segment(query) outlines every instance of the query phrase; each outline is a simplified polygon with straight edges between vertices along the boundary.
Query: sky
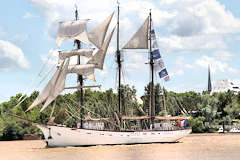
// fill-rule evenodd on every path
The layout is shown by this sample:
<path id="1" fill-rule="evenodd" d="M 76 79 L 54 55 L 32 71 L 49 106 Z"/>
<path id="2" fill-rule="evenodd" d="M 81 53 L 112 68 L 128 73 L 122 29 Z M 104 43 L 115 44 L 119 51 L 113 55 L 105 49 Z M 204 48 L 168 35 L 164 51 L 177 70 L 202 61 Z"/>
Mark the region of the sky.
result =
<path id="1" fill-rule="evenodd" d="M 168 90 L 179 92 L 192 91 L 201 92 L 207 89 L 207 67 L 210 65 L 213 84 L 216 79 L 229 79 L 240 86 L 240 68 L 239 61 L 240 57 L 239 53 L 240 49 L 240 11 L 238 8 L 240 4 L 240 0 L 130 0 L 119 0 L 120 4 L 120 47 L 123 47 L 144 21 L 148 15 L 151 8 L 153 23 L 158 42 L 159 48 L 170 77 L 170 81 L 166 82 L 162 81 L 155 73 L 155 83 L 159 83 Z M 34 89 L 39 90 L 46 84 L 54 70 L 56 62 L 58 50 L 75 49 L 72 41 L 68 40 L 63 42 L 62 48 L 58 48 L 56 44 L 56 38 L 59 21 L 63 21 L 74 20 L 74 15 L 75 5 L 78 6 L 79 17 L 82 19 L 90 19 L 88 25 L 88 30 L 92 30 L 96 26 L 114 11 L 116 12 L 110 26 L 112 29 L 116 24 L 117 0 L 70 0 L 66 1 L 60 0 L 12 0 L 2 2 L 0 8 L 0 87 L 0 102 L 7 101 L 11 97 L 19 93 L 30 94 Z M 140 96 L 144 93 L 144 87 L 150 81 L 149 70 L 149 65 L 145 64 L 148 60 L 148 53 L 146 50 L 128 51 L 123 50 L 123 78 L 122 80 L 124 84 L 134 85 L 137 90 L 137 95 Z M 116 90 L 117 85 L 116 78 L 116 70 L 117 66 L 115 61 L 116 41 L 116 33 L 115 33 L 110 44 L 105 61 L 104 70 L 96 70 L 95 75 L 97 81 L 85 80 L 85 85 L 102 85 L 101 90 L 105 90 L 109 88 Z M 76 86 L 76 75 L 68 75 L 66 86 Z M 46 78 L 47 73 L 51 74 Z M 88 46 L 83 45 L 86 49 Z"/>

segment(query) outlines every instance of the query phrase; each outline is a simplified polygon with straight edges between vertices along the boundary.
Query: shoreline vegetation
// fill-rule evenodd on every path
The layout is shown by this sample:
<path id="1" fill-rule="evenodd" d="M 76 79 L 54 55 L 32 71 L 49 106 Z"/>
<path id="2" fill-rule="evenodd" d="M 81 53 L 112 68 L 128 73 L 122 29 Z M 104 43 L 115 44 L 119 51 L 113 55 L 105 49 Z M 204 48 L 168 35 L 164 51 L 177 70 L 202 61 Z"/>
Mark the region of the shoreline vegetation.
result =
<path id="1" fill-rule="evenodd" d="M 193 133 L 209 133 L 216 132 L 219 126 L 225 124 L 225 126 L 240 125 L 240 93 L 234 94 L 231 90 L 224 93 L 215 93 L 211 95 L 206 91 L 199 93 L 191 91 L 183 93 L 177 93 L 160 88 L 160 84 L 156 84 L 155 87 L 156 115 L 162 116 L 166 113 L 172 116 L 176 116 L 180 115 L 191 116 L 191 120 L 189 121 L 188 125 L 192 127 Z M 22 140 L 25 134 L 41 134 L 40 130 L 33 126 L 25 122 L 23 122 L 8 116 L 6 113 L 16 114 L 17 115 L 31 120 L 36 122 L 45 124 L 49 121 L 52 110 L 51 106 L 55 105 L 53 115 L 55 118 L 54 122 L 58 124 L 63 124 L 70 127 L 76 126 L 76 117 L 80 115 L 76 107 L 78 100 L 77 92 L 69 93 L 57 97 L 56 102 L 54 102 L 41 113 L 39 111 L 42 106 L 42 104 L 28 112 L 25 112 L 40 92 L 35 91 L 29 96 L 23 95 L 20 93 L 15 96 L 12 96 L 9 101 L 4 102 L 0 104 L 0 140 Z M 118 110 L 117 94 L 113 92 L 113 89 L 109 89 L 105 91 L 99 91 L 87 89 L 84 92 L 83 102 L 84 100 L 84 117 L 91 116 L 91 118 L 110 117 L 114 117 L 114 111 Z M 122 115 L 131 116 L 142 116 L 147 114 L 149 102 L 148 101 L 149 91 L 150 93 L 149 85 L 146 86 L 144 94 L 141 98 L 143 102 L 142 104 L 139 103 L 136 94 L 135 86 L 123 85 L 121 86 L 122 92 Z M 76 113 L 71 116 L 65 112 L 68 107 Z M 26 99 L 21 104 L 17 106 L 21 97 Z M 166 112 L 164 109 L 164 99 L 165 100 Z M 94 114 L 89 115 L 89 111 Z"/>

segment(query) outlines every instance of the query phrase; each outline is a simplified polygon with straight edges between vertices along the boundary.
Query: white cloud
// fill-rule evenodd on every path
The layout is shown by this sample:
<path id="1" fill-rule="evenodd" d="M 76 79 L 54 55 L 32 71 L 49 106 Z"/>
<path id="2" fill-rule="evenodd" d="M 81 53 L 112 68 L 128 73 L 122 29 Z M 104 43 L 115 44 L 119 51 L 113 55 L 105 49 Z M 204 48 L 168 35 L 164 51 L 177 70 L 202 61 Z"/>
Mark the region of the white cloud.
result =
<path id="1" fill-rule="evenodd" d="M 160 45 L 169 51 L 184 51 L 191 52 L 209 50 L 219 50 L 219 46 L 221 50 L 226 49 L 226 45 L 222 35 L 232 33 L 240 33 L 240 19 L 235 17 L 230 11 L 225 8 L 226 7 L 216 0 L 159 0 L 159 7 L 162 9 L 166 9 L 175 13 L 176 15 L 169 21 L 167 26 L 169 33 L 163 37 L 159 38 Z"/>
<path id="2" fill-rule="evenodd" d="M 216 51 L 213 55 L 218 59 L 223 61 L 227 61 L 231 60 L 231 59 L 233 56 L 233 54 L 227 51 Z"/>
<path id="3" fill-rule="evenodd" d="M 42 59 L 43 64 L 52 65 L 56 65 L 58 62 L 58 56 L 59 54 L 57 50 L 55 50 L 51 49 L 48 54 L 44 54 L 40 55 L 41 61 Z"/>
<path id="4" fill-rule="evenodd" d="M 171 32 L 177 35 L 182 36 L 187 36 L 186 33 L 190 36 L 191 35 L 195 35 L 200 33 L 209 34 L 218 34 L 238 32 L 240 31 L 240 20 L 233 16 L 233 15 L 230 11 L 226 10 L 225 6 L 216 0 L 170 0 L 164 1 L 163 0 L 159 3 L 161 7 L 165 7 L 172 8 L 172 10 L 176 10 L 178 14 L 176 16 L 172 24 L 172 28 Z M 191 32 L 189 33 L 185 32 L 187 28 Z"/>
<path id="5" fill-rule="evenodd" d="M 180 67 L 189 68 L 193 68 L 193 65 L 186 62 L 185 58 L 183 56 L 179 56 L 179 58 L 178 56 L 175 62 L 175 64 L 179 66 Z"/>
<path id="6" fill-rule="evenodd" d="M 0 27 L 0 37 L 6 36 L 7 33 L 3 30 L 4 29 Z"/>
<path id="7" fill-rule="evenodd" d="M 187 37 L 182 37 L 171 35 L 172 36 L 160 38 L 158 39 L 159 43 L 160 46 L 168 51 L 177 52 L 195 52 L 207 50 L 226 49 L 226 46 L 221 36 L 213 35 L 206 36 L 208 35 L 203 35 Z"/>
<path id="8" fill-rule="evenodd" d="M 31 14 L 33 13 L 28 12 L 27 11 L 23 17 L 24 19 L 37 18 L 38 16 Z"/>
<path id="9" fill-rule="evenodd" d="M 209 66 L 210 64 L 211 72 L 215 73 L 218 72 L 224 72 L 222 73 L 226 72 L 233 73 L 238 73 L 238 70 L 232 67 L 230 67 L 228 63 L 217 60 L 215 57 L 211 57 L 204 55 L 200 57 L 201 58 L 195 61 L 195 65 L 205 68 L 208 68 L 208 64 Z"/>
<path id="10" fill-rule="evenodd" d="M 181 69 L 178 70 L 174 72 L 171 72 L 170 75 L 171 78 L 173 78 L 177 76 L 181 76 L 184 75 L 184 71 Z"/>
<path id="11" fill-rule="evenodd" d="M 23 42 L 29 39 L 29 35 L 27 34 L 16 34 L 15 37 L 14 35 L 12 39 L 18 41 Z"/>
<path id="12" fill-rule="evenodd" d="M 149 66 L 144 63 L 148 61 L 147 60 L 146 57 L 142 56 L 144 55 L 140 53 L 135 53 L 131 52 L 133 53 L 129 53 L 125 59 L 126 59 L 125 64 L 124 62 L 125 68 L 125 70 L 130 73 L 135 73 L 140 72 L 142 73 L 147 71 L 148 67 Z"/>
<path id="13" fill-rule="evenodd" d="M 99 75 L 103 78 L 106 78 L 108 75 L 109 74 L 107 70 L 102 70 L 98 71 Z M 105 66 L 105 68 L 106 68 L 106 67 Z"/>
<path id="14" fill-rule="evenodd" d="M 152 10 L 152 14 L 154 19 L 154 24 L 160 26 L 158 25 L 163 25 L 167 23 L 168 21 L 169 20 L 176 16 L 176 12 L 173 12 L 162 10 L 152 1 L 145 1 L 134 0 L 130 1 L 125 1 L 121 3 L 121 5 L 123 9 L 123 16 L 125 17 L 129 17 L 129 15 L 133 15 L 134 13 L 136 14 L 135 21 L 139 20 L 142 21 L 148 16 L 149 10 L 150 9 Z"/>
<path id="15" fill-rule="evenodd" d="M 205 24 L 206 25 L 203 19 L 195 15 L 193 15 L 190 13 L 186 12 L 186 13 L 179 14 L 175 19 L 173 23 L 171 25 L 169 29 L 170 33 L 177 35 L 181 37 L 185 37 L 190 36 L 202 34 L 205 28 Z"/>
<path id="16" fill-rule="evenodd" d="M 23 51 L 18 47 L 11 43 L 7 41 L 0 40 L 0 71 L 6 71 L 15 70 L 20 68 L 21 69 L 27 69 L 30 67 L 29 62 L 25 59 Z"/>

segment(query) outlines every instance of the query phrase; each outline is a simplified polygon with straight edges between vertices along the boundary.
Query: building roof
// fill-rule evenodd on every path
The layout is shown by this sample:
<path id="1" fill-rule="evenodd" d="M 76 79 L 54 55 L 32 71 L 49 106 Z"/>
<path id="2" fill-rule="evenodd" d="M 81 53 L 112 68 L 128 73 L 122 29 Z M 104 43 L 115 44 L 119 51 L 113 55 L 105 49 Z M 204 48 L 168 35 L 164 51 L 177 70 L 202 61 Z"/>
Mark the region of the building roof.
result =
<path id="1" fill-rule="evenodd" d="M 235 92 L 239 92 L 240 90 L 239 86 L 236 85 L 231 81 L 227 79 L 217 79 L 214 84 L 213 88 L 212 93 L 217 92 L 217 93 L 222 92 L 227 92 L 229 90 Z"/>

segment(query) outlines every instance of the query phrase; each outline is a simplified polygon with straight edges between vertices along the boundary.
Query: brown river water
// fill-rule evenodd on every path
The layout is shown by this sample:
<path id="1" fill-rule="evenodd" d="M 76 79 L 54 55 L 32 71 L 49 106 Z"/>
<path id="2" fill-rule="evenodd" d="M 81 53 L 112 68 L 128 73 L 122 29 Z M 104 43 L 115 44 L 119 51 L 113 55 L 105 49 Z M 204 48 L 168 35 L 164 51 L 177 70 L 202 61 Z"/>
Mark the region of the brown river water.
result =
<path id="1" fill-rule="evenodd" d="M 188 136 L 183 138 L 179 143 L 165 143 L 149 144 L 127 145 L 112 145 L 100 146 L 82 147 L 78 147 L 46 148 L 46 143 L 42 140 L 18 141 L 0 141 L 0 160 L 240 160 L 240 134 L 220 134 L 216 133 L 214 134 L 192 134 Z"/>

